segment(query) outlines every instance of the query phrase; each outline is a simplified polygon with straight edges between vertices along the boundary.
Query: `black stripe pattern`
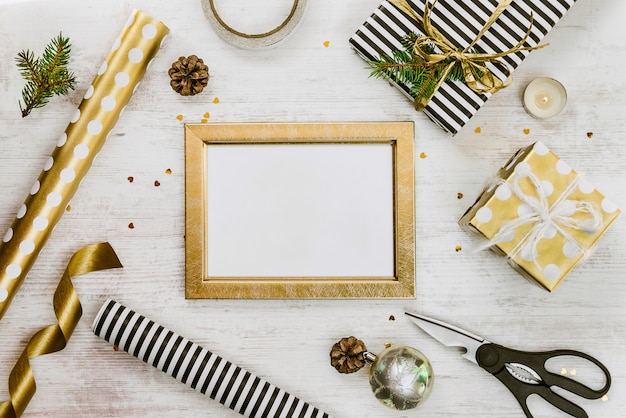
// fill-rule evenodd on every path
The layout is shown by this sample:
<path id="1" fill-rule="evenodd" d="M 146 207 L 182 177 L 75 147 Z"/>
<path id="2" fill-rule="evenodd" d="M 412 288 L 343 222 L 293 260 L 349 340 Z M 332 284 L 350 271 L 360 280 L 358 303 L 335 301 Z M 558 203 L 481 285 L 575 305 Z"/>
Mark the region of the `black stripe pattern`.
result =
<path id="1" fill-rule="evenodd" d="M 101 308 L 92 325 L 93 332 L 100 337 L 195 389 L 235 411 L 249 418 L 332 418 L 332 417 L 294 396 L 186 339 L 112 300 L 107 300 Z"/>
<path id="2" fill-rule="evenodd" d="M 530 17 L 532 12 L 533 21 L 532 30 L 524 46 L 537 46 L 544 37 L 577 0 L 514 0 L 474 47 L 480 52 L 493 53 L 504 51 L 516 45 L 524 36 L 527 30 L 531 26 Z M 407 16 L 388 1 L 384 0 L 381 4 L 349 40 L 351 46 L 364 60 L 371 61 L 384 54 L 390 55 L 394 50 L 402 49 L 401 39 L 409 33 L 424 34 L 423 29 L 418 22 Z M 497 7 L 499 0 L 439 0 L 431 15 L 432 24 L 446 37 L 460 47 L 465 47 L 472 41 Z M 491 95 L 476 93 L 463 83 L 457 82 L 445 82 L 425 108 L 424 113 L 439 126 L 454 135 L 459 131 L 488 99 Z M 513 70 L 525 59 L 530 51 L 524 51 L 504 57 L 503 59 Z M 423 15 L 425 0 L 407 0 L 419 16 Z M 410 100 L 410 87 L 404 84 L 395 84 Z M 505 76 L 498 68 L 491 66 L 493 73 L 504 81 Z"/>

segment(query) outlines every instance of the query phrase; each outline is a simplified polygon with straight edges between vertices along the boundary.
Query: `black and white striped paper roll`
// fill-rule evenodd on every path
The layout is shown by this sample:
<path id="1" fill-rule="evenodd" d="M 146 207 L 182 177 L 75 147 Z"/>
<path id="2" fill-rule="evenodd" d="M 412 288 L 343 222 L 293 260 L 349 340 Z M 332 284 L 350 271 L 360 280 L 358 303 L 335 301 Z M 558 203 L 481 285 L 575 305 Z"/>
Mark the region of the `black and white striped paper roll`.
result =
<path id="1" fill-rule="evenodd" d="M 331 416 L 305 402 L 198 345 L 112 300 L 107 300 L 101 308 L 92 325 L 93 332 L 98 336 L 204 394 L 233 410 L 247 417 L 280 418 L 332 418 Z"/>
<path id="2" fill-rule="evenodd" d="M 531 25 L 530 18 L 531 12 L 533 17 L 532 30 L 525 46 L 536 46 L 577 0 L 514 0 L 482 38 L 476 43 L 475 48 L 482 52 L 491 53 L 502 52 L 516 45 L 523 37 Z M 411 33 L 424 34 L 423 29 L 415 20 L 409 18 L 392 4 L 385 0 L 359 28 L 349 41 L 354 50 L 365 60 L 371 61 L 384 54 L 389 55 L 394 51 L 403 49 L 400 39 Z M 432 24 L 447 38 L 463 48 L 471 42 L 497 7 L 499 0 L 439 0 L 431 15 Z M 465 84 L 457 82 L 445 82 L 434 96 L 423 112 L 440 127 L 455 135 L 489 98 L 490 94 L 479 94 L 473 91 Z M 504 57 L 503 59 L 513 70 L 523 61 L 529 52 L 525 51 Z M 407 0 L 419 16 L 423 15 L 425 0 Z M 396 85 L 410 99 L 410 87 L 404 84 Z M 504 79 L 504 75 L 495 68 L 491 67 L 496 75 Z"/>

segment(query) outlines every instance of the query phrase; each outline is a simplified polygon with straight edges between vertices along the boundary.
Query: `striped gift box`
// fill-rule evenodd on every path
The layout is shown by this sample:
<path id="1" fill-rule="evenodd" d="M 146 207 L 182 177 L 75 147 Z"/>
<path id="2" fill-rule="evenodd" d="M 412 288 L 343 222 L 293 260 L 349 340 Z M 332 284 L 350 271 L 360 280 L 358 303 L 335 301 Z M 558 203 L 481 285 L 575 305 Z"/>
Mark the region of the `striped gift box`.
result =
<path id="1" fill-rule="evenodd" d="M 485 53 L 495 53 L 504 51 L 516 45 L 524 36 L 531 24 L 530 17 L 532 12 L 533 21 L 530 34 L 524 46 L 537 46 L 543 38 L 556 24 L 576 0 L 514 0 L 474 47 L 479 51 Z M 389 2 L 385 0 L 363 24 L 349 40 L 350 44 L 364 60 L 371 61 L 384 54 L 389 55 L 394 51 L 403 49 L 401 39 L 410 33 L 425 34 L 420 25 Z M 433 24 L 444 36 L 462 48 L 469 45 L 485 24 L 498 5 L 499 0 L 439 0 L 430 16 Z M 427 116 L 442 128 L 454 135 L 459 131 L 488 99 L 491 94 L 480 94 L 473 91 L 462 82 L 445 82 L 434 96 L 424 111 Z M 503 57 L 504 62 L 514 69 L 525 59 L 530 51 L 523 51 Z M 423 15 L 425 3 L 423 0 L 407 0 L 419 16 Z M 407 97 L 413 100 L 409 94 L 410 87 L 403 84 L 395 84 Z M 503 80 L 507 78 L 493 66 L 494 74 Z"/>
<path id="2" fill-rule="evenodd" d="M 92 330 L 98 336 L 169 375 L 179 381 L 204 394 L 246 417 L 275 418 L 332 418 L 330 415 L 243 369 L 202 347 L 112 300 L 107 300 L 102 306 L 93 323 Z"/>

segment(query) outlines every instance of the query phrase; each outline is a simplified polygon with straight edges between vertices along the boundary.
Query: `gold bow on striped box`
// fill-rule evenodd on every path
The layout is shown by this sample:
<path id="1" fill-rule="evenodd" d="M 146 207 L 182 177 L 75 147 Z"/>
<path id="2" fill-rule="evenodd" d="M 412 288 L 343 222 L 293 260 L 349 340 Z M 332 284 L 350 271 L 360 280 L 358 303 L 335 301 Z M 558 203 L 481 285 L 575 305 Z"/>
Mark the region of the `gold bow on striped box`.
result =
<path id="1" fill-rule="evenodd" d="M 432 65 L 444 64 L 441 71 L 434 75 L 438 82 L 435 89 L 422 100 L 415 100 L 417 91 L 412 80 L 401 78 L 392 82 L 408 97 L 415 102 L 416 106 L 438 125 L 454 136 L 487 101 L 491 95 L 509 83 L 511 74 L 533 49 L 537 49 L 541 41 L 577 0 L 490 0 L 486 1 L 464 0 L 385 0 L 357 30 L 349 41 L 353 49 L 368 63 L 375 62 L 383 56 L 392 56 L 400 52 L 406 52 Z M 446 81 L 447 65 L 459 63 L 460 76 Z M 407 38 L 414 38 L 407 52 Z"/>

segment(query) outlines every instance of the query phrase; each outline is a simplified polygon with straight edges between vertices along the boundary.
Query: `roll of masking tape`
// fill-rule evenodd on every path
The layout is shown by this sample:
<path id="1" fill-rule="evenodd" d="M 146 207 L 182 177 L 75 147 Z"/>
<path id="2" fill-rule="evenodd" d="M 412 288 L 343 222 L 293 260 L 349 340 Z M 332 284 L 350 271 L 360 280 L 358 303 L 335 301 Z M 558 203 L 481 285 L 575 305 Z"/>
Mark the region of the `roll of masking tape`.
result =
<path id="1" fill-rule="evenodd" d="M 220 15 L 216 6 L 216 0 L 201 0 L 204 13 L 210 25 L 218 35 L 222 39 L 230 44 L 243 49 L 259 49 L 276 47 L 290 36 L 298 26 L 304 14 L 309 0 L 294 0 L 291 9 L 283 22 L 273 29 L 263 33 L 251 34 L 240 31 L 235 29 L 225 22 Z"/>

